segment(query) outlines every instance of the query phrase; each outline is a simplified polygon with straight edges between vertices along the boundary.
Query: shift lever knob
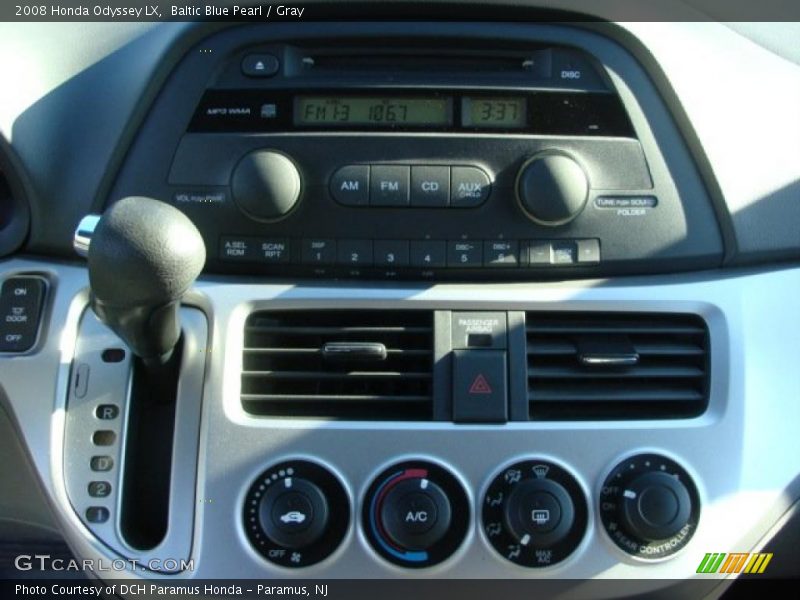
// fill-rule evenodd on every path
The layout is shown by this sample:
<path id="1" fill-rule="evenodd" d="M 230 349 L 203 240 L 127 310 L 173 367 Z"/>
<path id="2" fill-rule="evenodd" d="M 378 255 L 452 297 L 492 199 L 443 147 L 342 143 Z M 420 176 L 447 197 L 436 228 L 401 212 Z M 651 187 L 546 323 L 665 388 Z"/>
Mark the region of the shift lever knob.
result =
<path id="1" fill-rule="evenodd" d="M 128 344 L 132 352 L 150 365 L 162 364 L 168 360 L 180 336 L 179 302 L 201 271 L 205 262 L 205 247 L 199 231 L 182 212 L 164 203 L 146 197 L 128 197 L 113 204 L 99 219 L 95 216 L 85 217 L 76 231 L 74 246 L 80 254 L 88 255 L 88 262 L 92 308 L 99 318 Z"/>

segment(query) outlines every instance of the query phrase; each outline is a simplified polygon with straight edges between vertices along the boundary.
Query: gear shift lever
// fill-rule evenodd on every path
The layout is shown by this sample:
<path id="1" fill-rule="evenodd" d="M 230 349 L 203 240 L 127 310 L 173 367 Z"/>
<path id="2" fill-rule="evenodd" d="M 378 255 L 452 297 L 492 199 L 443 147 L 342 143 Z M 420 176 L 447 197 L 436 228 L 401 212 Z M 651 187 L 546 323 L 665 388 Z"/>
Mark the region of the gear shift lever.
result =
<path id="1" fill-rule="evenodd" d="M 168 361 L 180 337 L 179 301 L 198 276 L 205 263 L 205 248 L 202 237 L 192 222 L 180 211 L 164 203 L 146 197 L 128 197 L 115 203 L 102 216 L 90 215 L 82 220 L 75 233 L 74 247 L 79 254 L 87 256 L 91 291 L 91 305 L 98 318 L 122 338 L 133 352 L 149 367 L 161 365 Z"/>

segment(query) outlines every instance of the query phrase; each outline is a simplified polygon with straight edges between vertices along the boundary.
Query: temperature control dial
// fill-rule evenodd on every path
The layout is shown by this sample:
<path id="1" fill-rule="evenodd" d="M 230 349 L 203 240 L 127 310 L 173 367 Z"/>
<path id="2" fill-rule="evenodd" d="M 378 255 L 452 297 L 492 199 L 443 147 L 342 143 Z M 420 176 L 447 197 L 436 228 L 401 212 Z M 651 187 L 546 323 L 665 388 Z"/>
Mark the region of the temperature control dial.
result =
<path id="1" fill-rule="evenodd" d="M 402 566 L 416 568 L 431 566 L 444 560 L 454 552 L 464 539 L 469 524 L 469 505 L 464 490 L 453 475 L 438 465 L 420 461 L 413 461 L 399 464 L 389 468 L 379 475 L 368 491 L 363 513 L 364 529 L 370 542 L 377 552 L 389 561 Z"/>
<path id="2" fill-rule="evenodd" d="M 566 470 L 550 462 L 539 460 L 530 460 L 511 465 L 494 478 L 485 495 L 483 503 L 482 522 L 484 532 L 491 545 L 503 556 L 514 563 L 528 567 L 546 567 L 561 561 L 574 551 L 582 539 L 586 529 L 588 514 L 586 499 L 578 483 Z"/>
<path id="3" fill-rule="evenodd" d="M 350 512 L 347 495 L 341 483 L 327 469 L 307 461 L 297 460 L 279 464 L 264 472 L 252 485 L 247 494 L 244 510 L 245 529 L 252 546 L 270 561 L 285 567 L 299 567 L 311 565 L 330 555 L 340 544 L 347 530 Z"/>
<path id="4" fill-rule="evenodd" d="M 667 557 L 681 549 L 691 538 L 697 526 L 700 508 L 697 490 L 688 473 L 674 461 L 660 455 L 644 454 L 627 459 L 615 467 L 604 482 L 600 498 L 600 512 L 603 526 L 616 545 L 626 552 L 637 557 L 655 559 Z"/>

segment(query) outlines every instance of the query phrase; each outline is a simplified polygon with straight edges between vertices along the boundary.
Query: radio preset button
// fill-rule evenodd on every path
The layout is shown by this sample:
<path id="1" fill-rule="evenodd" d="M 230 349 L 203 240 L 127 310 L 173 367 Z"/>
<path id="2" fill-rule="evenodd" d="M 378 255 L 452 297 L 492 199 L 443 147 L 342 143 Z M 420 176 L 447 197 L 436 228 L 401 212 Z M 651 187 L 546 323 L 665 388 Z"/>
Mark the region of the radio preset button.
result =
<path id="1" fill-rule="evenodd" d="M 443 241 L 429 241 L 412 241 L 410 244 L 410 261 L 412 267 L 431 268 L 437 268 L 446 266 L 446 243 Z"/>
<path id="2" fill-rule="evenodd" d="M 450 241 L 448 244 L 448 258 L 447 262 L 449 267 L 478 267 L 482 266 L 482 246 L 481 242 L 475 241 Z"/>
<path id="3" fill-rule="evenodd" d="M 409 264 L 409 242 L 404 240 L 376 240 L 374 243 L 374 260 L 375 266 L 390 267 L 407 267 Z"/>
<path id="4" fill-rule="evenodd" d="M 330 183 L 330 190 L 332 195 L 337 202 L 346 206 L 367 206 L 369 203 L 369 192 L 370 170 L 369 165 L 349 165 L 341 168 L 334 173 Z"/>
<path id="5" fill-rule="evenodd" d="M 411 206 L 428 207 L 445 207 L 449 204 L 450 190 L 450 167 L 444 166 L 411 166 Z"/>
<path id="6" fill-rule="evenodd" d="M 481 205 L 488 199 L 491 188 L 491 184 L 488 176 L 482 169 L 475 167 L 455 166 L 451 168 L 451 180 L 450 205 L 454 207 L 464 208 L 475 207 Z"/>
<path id="7" fill-rule="evenodd" d="M 333 264 L 336 260 L 336 241 L 328 239 L 307 239 L 302 241 L 302 254 L 301 259 L 304 264 Z"/>
<path id="8" fill-rule="evenodd" d="M 516 267 L 519 263 L 518 253 L 519 245 L 517 241 L 486 241 L 484 244 L 484 265 L 488 267 Z"/>
<path id="9" fill-rule="evenodd" d="M 370 202 L 371 206 L 390 207 L 403 207 L 409 205 L 409 190 L 410 166 L 377 165 L 371 167 L 370 196 Z"/>
<path id="10" fill-rule="evenodd" d="M 371 266 L 373 263 L 373 244 L 371 240 L 340 240 L 337 244 L 337 261 L 339 264 L 359 267 Z"/>

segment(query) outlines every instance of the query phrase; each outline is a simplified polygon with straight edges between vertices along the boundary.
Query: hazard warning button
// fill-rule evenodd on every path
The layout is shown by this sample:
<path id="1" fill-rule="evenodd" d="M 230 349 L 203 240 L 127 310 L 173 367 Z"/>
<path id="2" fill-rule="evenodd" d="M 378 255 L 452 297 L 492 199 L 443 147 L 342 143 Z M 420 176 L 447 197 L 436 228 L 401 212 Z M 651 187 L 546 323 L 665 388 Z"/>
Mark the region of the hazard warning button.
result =
<path id="1" fill-rule="evenodd" d="M 453 365 L 453 418 L 455 422 L 489 422 L 494 423 L 507 421 L 507 383 L 506 352 L 497 350 L 455 350 Z"/>

